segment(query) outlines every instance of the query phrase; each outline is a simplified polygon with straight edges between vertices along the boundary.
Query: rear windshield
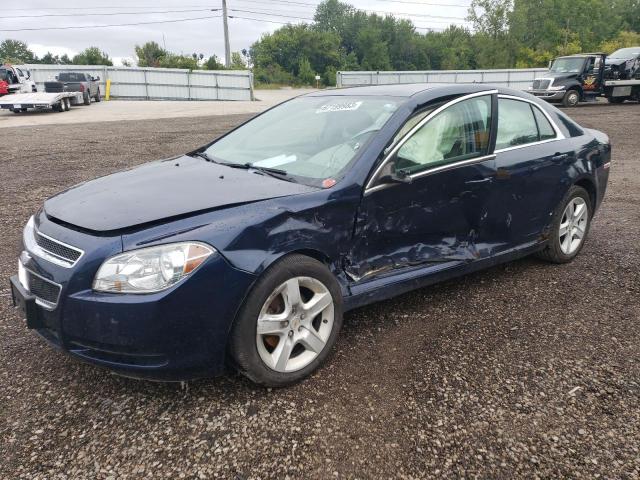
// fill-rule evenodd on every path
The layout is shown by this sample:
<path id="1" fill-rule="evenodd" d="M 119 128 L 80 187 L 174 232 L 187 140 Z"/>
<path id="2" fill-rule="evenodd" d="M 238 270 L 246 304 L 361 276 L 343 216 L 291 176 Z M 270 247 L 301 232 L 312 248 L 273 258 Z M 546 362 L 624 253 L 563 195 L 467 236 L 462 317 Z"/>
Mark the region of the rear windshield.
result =
<path id="1" fill-rule="evenodd" d="M 84 73 L 64 72 L 66 73 L 60 73 L 57 78 L 61 81 L 66 82 L 81 82 L 86 81 L 86 77 Z"/>

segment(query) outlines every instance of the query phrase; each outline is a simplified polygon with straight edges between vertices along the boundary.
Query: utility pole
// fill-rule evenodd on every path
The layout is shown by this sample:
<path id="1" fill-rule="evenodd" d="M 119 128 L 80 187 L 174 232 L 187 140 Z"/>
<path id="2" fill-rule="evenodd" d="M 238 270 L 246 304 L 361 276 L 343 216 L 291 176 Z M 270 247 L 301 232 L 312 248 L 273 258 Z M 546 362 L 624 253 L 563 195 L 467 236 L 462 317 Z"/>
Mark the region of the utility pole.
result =
<path id="1" fill-rule="evenodd" d="M 229 37 L 228 24 L 228 18 L 227 5 L 226 0 L 222 0 L 223 18 L 223 24 L 225 44 L 225 65 L 228 69 L 231 63 L 231 57 Z"/>

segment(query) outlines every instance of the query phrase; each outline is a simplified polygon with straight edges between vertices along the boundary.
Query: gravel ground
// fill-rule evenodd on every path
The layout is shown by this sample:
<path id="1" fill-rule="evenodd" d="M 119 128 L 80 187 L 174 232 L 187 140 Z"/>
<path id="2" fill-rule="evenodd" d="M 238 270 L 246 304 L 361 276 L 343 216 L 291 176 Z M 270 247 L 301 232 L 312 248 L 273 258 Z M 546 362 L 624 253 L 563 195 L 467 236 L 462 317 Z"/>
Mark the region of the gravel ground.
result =
<path id="1" fill-rule="evenodd" d="M 581 255 L 570 265 L 556 266 L 528 258 L 348 313 L 335 353 L 325 367 L 303 383 L 286 390 L 261 389 L 234 375 L 180 385 L 123 379 L 54 351 L 25 327 L 10 305 L 6 279 L 0 290 L 0 478 L 85 479 L 108 478 L 419 478 L 436 477 L 503 478 L 634 478 L 640 477 L 640 168 L 638 157 L 640 105 L 588 106 L 568 111 L 583 125 L 600 128 L 612 137 L 614 151 L 609 190 Z M 76 125 L 1 129 L 2 161 L 0 276 L 5 279 L 15 271 L 21 227 L 46 197 L 74 183 L 149 160 L 184 152 L 246 118 L 239 116 L 103 123 L 84 132 Z"/>

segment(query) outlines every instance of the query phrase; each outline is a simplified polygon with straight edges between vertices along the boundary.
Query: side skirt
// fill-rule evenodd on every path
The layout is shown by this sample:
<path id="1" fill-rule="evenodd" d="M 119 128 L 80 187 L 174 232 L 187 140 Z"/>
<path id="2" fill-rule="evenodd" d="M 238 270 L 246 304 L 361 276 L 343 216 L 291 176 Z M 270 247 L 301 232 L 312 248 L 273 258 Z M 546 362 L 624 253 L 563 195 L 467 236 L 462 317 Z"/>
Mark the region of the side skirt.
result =
<path id="1" fill-rule="evenodd" d="M 470 262 L 455 260 L 401 270 L 397 273 L 357 284 L 350 285 L 351 295 L 344 298 L 344 310 L 348 311 L 365 305 L 389 299 L 407 292 L 497 265 L 527 256 L 542 249 L 546 243 L 529 242 L 491 257 Z"/>

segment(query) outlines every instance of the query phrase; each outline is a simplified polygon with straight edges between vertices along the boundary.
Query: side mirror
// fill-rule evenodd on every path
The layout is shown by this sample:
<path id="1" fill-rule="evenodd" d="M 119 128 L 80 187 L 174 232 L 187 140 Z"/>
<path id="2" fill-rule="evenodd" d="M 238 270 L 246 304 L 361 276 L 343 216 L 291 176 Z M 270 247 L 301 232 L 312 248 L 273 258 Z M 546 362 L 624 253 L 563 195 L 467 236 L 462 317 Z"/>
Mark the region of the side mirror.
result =
<path id="1" fill-rule="evenodd" d="M 59 76 L 57 75 L 55 75 L 54 78 L 55 80 L 59 80 Z"/>
<path id="2" fill-rule="evenodd" d="M 92 79 L 95 81 L 100 81 L 100 77 L 98 76 L 97 76 Z"/>
<path id="3" fill-rule="evenodd" d="M 393 173 L 387 174 L 379 178 L 380 183 L 399 183 L 408 184 L 412 183 L 412 179 L 406 170 L 401 169 Z"/>
<path id="4" fill-rule="evenodd" d="M 31 74 L 30 71 L 26 71 L 26 78 L 29 79 L 31 78 Z"/>

